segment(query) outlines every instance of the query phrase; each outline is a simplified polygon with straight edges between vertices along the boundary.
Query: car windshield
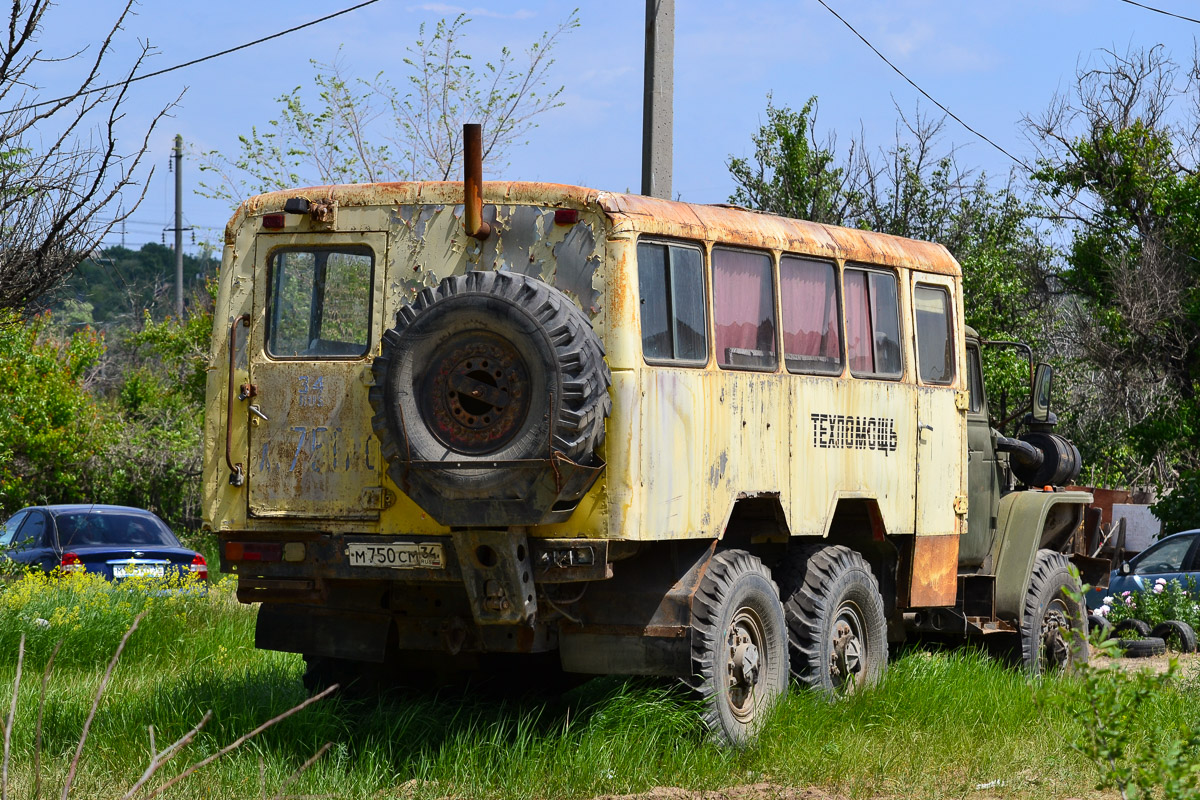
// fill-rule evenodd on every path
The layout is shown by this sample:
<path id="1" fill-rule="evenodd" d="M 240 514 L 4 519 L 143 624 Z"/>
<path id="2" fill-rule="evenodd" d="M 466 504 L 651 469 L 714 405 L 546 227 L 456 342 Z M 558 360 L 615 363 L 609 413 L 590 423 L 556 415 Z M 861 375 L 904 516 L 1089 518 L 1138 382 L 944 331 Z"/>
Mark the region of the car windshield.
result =
<path id="1" fill-rule="evenodd" d="M 174 536 L 155 519 L 142 515 L 123 513 L 85 511 L 56 514 L 60 547 L 66 548 L 89 545 L 140 545 L 179 546 Z"/>

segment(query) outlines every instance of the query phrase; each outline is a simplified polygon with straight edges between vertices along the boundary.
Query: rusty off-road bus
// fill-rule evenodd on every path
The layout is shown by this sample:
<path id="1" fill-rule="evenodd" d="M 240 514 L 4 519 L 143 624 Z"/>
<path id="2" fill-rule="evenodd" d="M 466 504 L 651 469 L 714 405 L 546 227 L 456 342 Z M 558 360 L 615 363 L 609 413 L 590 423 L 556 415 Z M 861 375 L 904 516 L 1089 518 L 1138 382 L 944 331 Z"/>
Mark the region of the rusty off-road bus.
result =
<path id="1" fill-rule="evenodd" d="M 480 181 L 469 169 L 468 181 L 318 187 L 265 194 L 242 203 L 226 229 L 208 386 L 204 517 L 221 542 L 221 568 L 237 576 L 239 600 L 259 604 L 256 645 L 305 655 L 310 687 L 375 673 L 440 675 L 480 668 L 494 654 L 553 654 L 566 672 L 673 675 L 686 680 L 706 698 L 706 721 L 727 742 L 744 743 L 790 679 L 834 693 L 866 685 L 884 673 L 889 643 L 918 628 L 1011 635 L 1035 670 L 1080 658 L 1066 633 L 1082 621 L 1065 555 L 1089 495 L 1058 490 L 1078 472 L 1078 451 L 1049 430 L 1047 375 L 1026 442 L 999 437 L 988 424 L 977 341 L 964 326 L 961 268 L 941 245 L 749 212 L 554 184 Z"/>

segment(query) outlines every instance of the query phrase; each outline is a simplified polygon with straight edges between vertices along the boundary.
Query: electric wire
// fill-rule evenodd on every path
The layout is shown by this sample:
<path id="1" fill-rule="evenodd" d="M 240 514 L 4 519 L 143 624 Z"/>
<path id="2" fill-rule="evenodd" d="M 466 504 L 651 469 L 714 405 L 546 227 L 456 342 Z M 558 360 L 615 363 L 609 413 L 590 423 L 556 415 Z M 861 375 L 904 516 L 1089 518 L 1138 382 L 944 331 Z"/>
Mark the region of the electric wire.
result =
<path id="1" fill-rule="evenodd" d="M 137 76 L 103 86 L 85 90 L 75 94 L 51 100 L 41 101 L 5 111 L 8 114 L 23 112 L 47 105 L 55 104 L 92 94 L 102 92 L 168 73 L 227 55 L 270 41 L 349 13 L 380 1 L 378 0 L 366 0 L 358 4 L 262 38 L 166 68 Z"/>
<path id="2" fill-rule="evenodd" d="M 1144 4 L 1135 0 L 1119 0 L 1122 2 L 1150 11 L 1185 21 L 1200 24 L 1200 19 L 1189 17 Z"/>

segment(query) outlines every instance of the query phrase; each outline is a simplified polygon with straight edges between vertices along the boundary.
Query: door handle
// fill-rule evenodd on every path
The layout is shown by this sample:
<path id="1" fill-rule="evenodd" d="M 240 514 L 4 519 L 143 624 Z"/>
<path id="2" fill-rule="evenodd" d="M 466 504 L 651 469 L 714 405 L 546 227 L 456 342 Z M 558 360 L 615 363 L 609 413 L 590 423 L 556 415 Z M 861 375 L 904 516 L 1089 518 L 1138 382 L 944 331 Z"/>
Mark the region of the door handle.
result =
<path id="1" fill-rule="evenodd" d="M 931 432 L 934 430 L 933 426 L 919 421 L 918 426 L 918 431 L 927 430 Z"/>
<path id="2" fill-rule="evenodd" d="M 250 413 L 265 422 L 269 421 L 269 419 L 261 410 L 257 404 L 252 404 L 254 405 L 250 405 L 248 409 Z"/>

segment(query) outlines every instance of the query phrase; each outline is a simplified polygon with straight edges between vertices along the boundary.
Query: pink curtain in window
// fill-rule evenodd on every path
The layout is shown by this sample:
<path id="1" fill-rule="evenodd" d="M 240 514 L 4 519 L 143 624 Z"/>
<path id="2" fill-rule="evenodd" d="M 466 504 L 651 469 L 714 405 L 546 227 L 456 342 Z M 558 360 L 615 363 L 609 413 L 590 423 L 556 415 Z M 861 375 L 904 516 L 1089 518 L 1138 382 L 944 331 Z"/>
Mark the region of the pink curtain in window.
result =
<path id="1" fill-rule="evenodd" d="M 775 351 L 775 326 L 771 278 L 771 259 L 763 254 L 724 250 L 713 250 L 714 310 L 718 362 L 725 364 L 727 348 L 737 348 L 773 355 Z"/>
<path id="2" fill-rule="evenodd" d="M 846 270 L 844 274 L 845 307 L 847 336 L 847 353 L 850 367 L 853 372 L 870 373 L 875 372 L 874 354 L 868 305 L 867 279 L 866 273 L 855 270 Z"/>
<path id="3" fill-rule="evenodd" d="M 829 264 L 784 257 L 780 265 L 781 301 L 784 329 L 784 349 L 786 355 L 815 357 L 838 358 L 840 354 L 837 310 L 833 267 Z"/>

